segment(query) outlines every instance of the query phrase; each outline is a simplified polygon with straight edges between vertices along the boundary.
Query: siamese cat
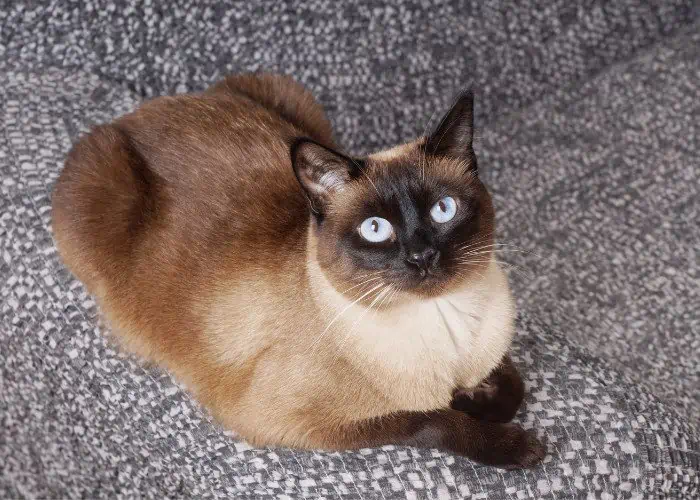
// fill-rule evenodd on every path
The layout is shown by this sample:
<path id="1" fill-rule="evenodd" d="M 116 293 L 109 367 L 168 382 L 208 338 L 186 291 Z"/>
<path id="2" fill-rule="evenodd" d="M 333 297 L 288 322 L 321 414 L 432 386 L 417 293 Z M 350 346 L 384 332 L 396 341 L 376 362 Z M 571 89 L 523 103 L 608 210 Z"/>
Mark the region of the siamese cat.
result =
<path id="1" fill-rule="evenodd" d="M 307 90 L 287 76 L 265 74 L 230 76 L 203 93 L 156 98 L 110 124 L 96 127 L 73 147 L 53 193 L 53 229 L 62 260 L 95 296 L 115 335 L 127 349 L 170 370 L 226 426 L 254 445 L 343 450 L 392 444 L 444 449 L 485 464 L 509 468 L 534 466 L 545 456 L 545 448 L 532 433 L 511 422 L 524 396 L 523 382 L 507 354 L 512 339 L 514 308 L 506 277 L 494 257 L 494 211 L 488 191 L 480 180 L 473 146 L 473 95 L 463 91 L 431 135 L 360 159 L 340 152 L 322 108 Z"/>

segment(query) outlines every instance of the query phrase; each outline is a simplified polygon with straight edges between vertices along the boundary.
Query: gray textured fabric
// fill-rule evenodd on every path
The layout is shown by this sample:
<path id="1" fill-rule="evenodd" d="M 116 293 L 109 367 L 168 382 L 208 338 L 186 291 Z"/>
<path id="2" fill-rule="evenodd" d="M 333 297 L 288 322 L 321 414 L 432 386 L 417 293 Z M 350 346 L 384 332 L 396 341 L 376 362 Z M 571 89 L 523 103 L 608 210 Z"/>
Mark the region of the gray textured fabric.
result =
<path id="1" fill-rule="evenodd" d="M 648 491 L 667 491 L 674 497 L 698 491 L 700 445 L 692 430 L 653 397 L 570 345 L 569 341 L 528 320 L 520 320 L 513 357 L 527 377 L 528 409 L 520 414 L 525 426 L 535 428 L 549 443 L 550 456 L 542 467 L 529 471 L 503 472 L 443 453 L 394 447 L 341 453 L 306 452 L 277 449 L 251 449 L 220 430 L 167 375 L 117 352 L 97 323 L 95 304 L 61 266 L 50 236 L 49 192 L 62 166 L 62 156 L 80 131 L 134 107 L 138 100 L 127 91 L 82 72 L 51 70 L 43 72 L 9 72 L 0 81 L 4 127 L 0 152 L 2 180 L 2 343 L 4 363 L 1 372 L 2 445 L 0 451 L 3 481 L 27 497 L 161 496 L 272 497 L 276 494 L 365 498 L 464 496 L 475 498 L 488 491 L 489 498 L 518 498 L 518 494 L 540 498 L 557 495 L 585 495 L 590 491 L 607 492 L 623 498 Z"/>
<path id="2" fill-rule="evenodd" d="M 504 248 L 501 258 L 519 266 L 512 278 L 519 306 L 588 348 L 683 412 L 694 422 L 700 422 L 700 103 L 700 25 L 694 26 L 690 32 L 664 44 L 635 61 L 595 79 L 575 91 L 540 103 L 483 131 L 483 163 L 492 167 L 487 178 L 494 189 L 503 242 L 516 245 Z M 519 254 L 515 246 L 529 251 Z"/>
<path id="3" fill-rule="evenodd" d="M 316 2 L 302 11 L 302 19 L 248 3 L 210 13 L 193 6 L 119 8 L 57 2 L 48 9 L 14 6 L 0 10 L 0 123 L 0 494 L 0 498 L 162 497 L 313 498 L 587 498 L 692 498 L 700 495 L 700 438 L 691 422 L 697 421 L 698 347 L 698 181 L 698 25 L 621 67 L 608 67 L 694 19 L 693 2 L 552 2 L 549 7 L 482 1 L 468 12 L 456 2 L 440 8 L 400 1 L 394 14 L 362 2 L 341 10 Z M 392 447 L 336 453 L 251 448 L 222 430 L 166 374 L 119 353 L 97 321 L 95 303 L 60 264 L 50 234 L 50 192 L 70 145 L 82 131 L 136 107 L 143 93 L 198 87 L 226 71 L 260 67 L 289 71 L 321 93 L 343 142 L 356 152 L 392 144 L 421 132 L 436 106 L 445 107 L 451 87 L 473 76 L 481 88 L 480 117 L 493 123 L 482 130 L 479 147 L 487 181 L 494 190 L 504 240 L 542 256 L 503 253 L 504 258 L 534 273 L 535 278 L 512 275 L 522 312 L 513 354 L 528 383 L 527 407 L 518 417 L 548 441 L 549 455 L 541 468 L 507 473 L 437 451 Z M 606 73 L 574 90 L 566 87 L 602 70 Z M 501 116 L 545 95 L 544 99 L 516 114 Z"/>
<path id="4" fill-rule="evenodd" d="M 292 74 L 312 89 L 331 113 L 342 117 L 342 140 L 350 148 L 366 150 L 416 136 L 434 109 L 442 109 L 456 89 L 473 81 L 479 92 L 478 118 L 492 118 L 523 106 L 554 90 L 564 88 L 606 68 L 682 27 L 700 15 L 698 0 L 531 0 L 523 3 L 504 0 L 451 0 L 378 2 L 373 0 L 356 0 L 338 3 L 324 0 L 264 1 L 177 0 L 144 2 L 140 0 L 93 0 L 73 2 L 50 1 L 10 2 L 10 8 L 0 10 L 4 41 L 0 43 L 0 61 L 5 53 L 9 63 L 28 67 L 59 66 L 85 69 L 129 86 L 146 95 L 203 88 L 226 73 L 263 69 Z"/>

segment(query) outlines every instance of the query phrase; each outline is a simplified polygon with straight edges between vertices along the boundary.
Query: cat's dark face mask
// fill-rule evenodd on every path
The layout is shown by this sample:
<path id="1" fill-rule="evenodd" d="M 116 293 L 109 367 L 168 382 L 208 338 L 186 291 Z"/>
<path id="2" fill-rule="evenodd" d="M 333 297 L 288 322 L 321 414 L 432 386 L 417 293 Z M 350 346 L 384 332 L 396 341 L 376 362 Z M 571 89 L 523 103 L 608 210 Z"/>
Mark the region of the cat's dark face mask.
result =
<path id="1" fill-rule="evenodd" d="M 476 160 L 472 147 L 472 95 L 463 93 L 431 136 L 363 159 L 353 159 L 308 140 L 298 140 L 291 150 L 296 176 L 307 193 L 313 215 L 318 263 L 338 291 L 344 293 L 351 299 L 381 300 L 382 294 L 399 291 L 424 297 L 434 297 L 458 288 L 479 275 L 489 263 L 492 253 L 494 217 L 491 197 L 478 178 Z"/>

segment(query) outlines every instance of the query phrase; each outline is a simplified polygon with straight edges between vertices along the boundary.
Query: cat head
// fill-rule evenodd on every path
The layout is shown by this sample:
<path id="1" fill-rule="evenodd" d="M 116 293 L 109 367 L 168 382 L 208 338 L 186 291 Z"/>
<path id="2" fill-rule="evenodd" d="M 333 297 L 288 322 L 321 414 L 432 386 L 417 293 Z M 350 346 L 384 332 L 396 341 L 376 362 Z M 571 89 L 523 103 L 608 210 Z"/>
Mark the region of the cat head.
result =
<path id="1" fill-rule="evenodd" d="M 462 92 L 432 134 L 407 144 L 362 158 L 352 158 L 308 139 L 298 139 L 291 148 L 292 163 L 296 177 L 307 195 L 313 220 L 310 235 L 314 240 L 317 264 L 336 289 L 351 299 L 376 300 L 379 292 L 387 290 L 424 298 L 435 297 L 465 285 L 488 265 L 494 229 L 494 213 L 491 198 L 478 176 L 477 160 L 473 150 L 473 96 L 471 92 Z"/>

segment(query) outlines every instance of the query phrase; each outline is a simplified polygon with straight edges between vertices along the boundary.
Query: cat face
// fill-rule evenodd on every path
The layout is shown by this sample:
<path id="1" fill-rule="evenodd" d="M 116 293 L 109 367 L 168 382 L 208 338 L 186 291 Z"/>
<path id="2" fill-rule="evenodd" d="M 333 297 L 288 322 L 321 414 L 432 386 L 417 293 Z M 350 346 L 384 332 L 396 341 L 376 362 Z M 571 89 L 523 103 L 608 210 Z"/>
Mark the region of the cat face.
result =
<path id="1" fill-rule="evenodd" d="M 314 221 L 313 236 L 316 240 L 316 255 L 319 265 L 336 289 L 350 298 L 377 302 L 391 293 L 434 297 L 459 287 L 479 274 L 488 264 L 493 236 L 494 213 L 490 197 L 477 175 L 477 162 L 472 147 L 472 120 L 473 98 L 469 92 L 460 96 L 432 135 L 393 149 L 361 159 L 350 158 L 308 140 L 301 139 L 291 148 L 295 172 L 309 199 Z"/>

